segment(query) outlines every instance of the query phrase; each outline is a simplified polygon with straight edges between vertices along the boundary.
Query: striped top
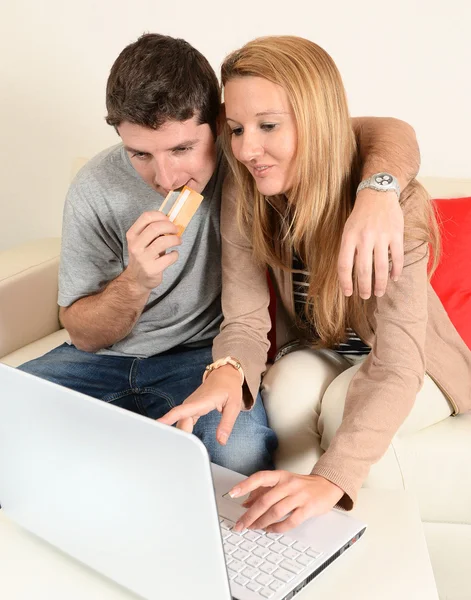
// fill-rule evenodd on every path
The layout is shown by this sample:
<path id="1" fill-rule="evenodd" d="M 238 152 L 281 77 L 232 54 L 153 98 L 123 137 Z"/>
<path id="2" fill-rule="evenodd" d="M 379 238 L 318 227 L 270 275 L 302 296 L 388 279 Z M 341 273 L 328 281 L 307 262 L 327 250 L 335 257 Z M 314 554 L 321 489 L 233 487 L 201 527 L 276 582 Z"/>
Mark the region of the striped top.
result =
<path id="1" fill-rule="evenodd" d="M 310 329 L 313 336 L 317 338 L 317 332 L 313 331 L 313 326 L 307 322 L 305 311 L 305 306 L 309 284 L 309 274 L 299 257 L 294 252 L 293 259 L 293 268 L 295 271 L 293 274 L 293 289 L 295 309 L 296 314 L 303 324 Z M 331 348 L 339 354 L 344 355 L 367 355 L 371 350 L 350 327 L 346 332 L 347 337 L 344 343 L 341 343 Z"/>

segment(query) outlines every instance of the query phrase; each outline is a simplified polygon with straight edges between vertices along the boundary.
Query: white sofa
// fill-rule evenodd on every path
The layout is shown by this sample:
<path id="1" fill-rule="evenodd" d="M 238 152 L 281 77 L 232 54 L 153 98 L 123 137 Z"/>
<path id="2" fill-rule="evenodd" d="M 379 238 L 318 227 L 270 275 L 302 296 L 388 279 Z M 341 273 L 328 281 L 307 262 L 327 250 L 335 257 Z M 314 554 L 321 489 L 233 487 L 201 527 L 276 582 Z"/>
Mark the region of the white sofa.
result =
<path id="1" fill-rule="evenodd" d="M 381 476 L 370 478 L 366 485 L 392 488 L 397 487 L 415 491 L 418 500 L 441 600 L 471 600 L 471 575 L 469 571 L 471 546 L 471 413 L 448 419 L 417 433 L 402 436 L 394 442 L 394 462 L 390 467 L 390 475 L 383 469 Z M 57 281 L 60 245 L 59 237 L 35 241 L 0 253 L 0 362 L 13 366 L 17 366 L 54 348 L 67 339 L 67 332 L 59 327 L 57 302 Z M 433 197 L 450 197 L 471 196 L 471 180 L 424 178 L 422 181 Z"/>

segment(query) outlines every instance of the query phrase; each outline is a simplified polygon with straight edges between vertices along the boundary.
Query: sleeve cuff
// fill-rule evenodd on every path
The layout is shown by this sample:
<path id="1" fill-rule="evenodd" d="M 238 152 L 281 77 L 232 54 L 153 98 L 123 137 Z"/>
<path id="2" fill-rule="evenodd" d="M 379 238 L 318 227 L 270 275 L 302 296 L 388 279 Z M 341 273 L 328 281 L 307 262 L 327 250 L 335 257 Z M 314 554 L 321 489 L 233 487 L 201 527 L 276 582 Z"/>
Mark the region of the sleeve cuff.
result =
<path id="1" fill-rule="evenodd" d="M 338 502 L 337 506 L 347 511 L 352 510 L 356 501 L 358 491 L 352 483 L 342 473 L 327 466 L 317 465 L 317 463 L 311 472 L 311 474 L 320 476 L 330 481 L 339 487 L 344 491 L 344 495 Z"/>

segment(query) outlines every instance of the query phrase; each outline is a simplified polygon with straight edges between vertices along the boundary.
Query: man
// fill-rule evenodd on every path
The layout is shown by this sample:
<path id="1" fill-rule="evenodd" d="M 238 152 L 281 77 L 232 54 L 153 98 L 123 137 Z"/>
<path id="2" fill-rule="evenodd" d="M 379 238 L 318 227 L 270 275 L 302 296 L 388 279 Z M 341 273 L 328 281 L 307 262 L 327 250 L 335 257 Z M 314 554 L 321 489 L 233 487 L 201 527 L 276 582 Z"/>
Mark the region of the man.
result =
<path id="1" fill-rule="evenodd" d="M 43 356 L 22 366 L 23 370 L 157 420 L 184 401 L 199 385 L 206 365 L 212 362 L 211 345 L 222 320 L 220 298 L 221 291 L 219 210 L 226 165 L 216 138 L 220 127 L 220 90 L 217 79 L 207 60 L 185 41 L 150 33 L 124 49 L 112 67 L 107 86 L 107 122 L 116 129 L 123 143 L 100 153 L 85 166 L 71 185 L 65 204 L 59 286 L 60 319 L 70 335 L 71 344 L 65 344 Z M 349 294 L 354 253 L 362 295 L 369 295 L 372 256 L 391 251 L 394 261 L 393 277 L 400 275 L 402 256 L 402 217 L 395 193 L 384 194 L 368 189 L 361 191 L 346 229 L 339 264 L 343 289 Z M 194 433 L 204 442 L 214 462 L 246 474 L 271 467 L 271 454 L 276 445 L 276 435 L 269 429 L 261 400 L 251 412 L 240 412 L 229 439 L 221 425 L 221 415 L 216 409 L 192 423 Z M 354 120 L 364 160 L 363 176 L 382 171 L 392 171 L 403 188 L 417 172 L 418 154 L 414 134 L 406 124 L 393 120 Z M 158 210 L 167 192 L 185 184 L 204 195 L 204 200 L 180 240 L 175 226 Z M 375 292 L 380 294 L 387 282 L 387 259 L 385 268 L 375 272 Z"/>

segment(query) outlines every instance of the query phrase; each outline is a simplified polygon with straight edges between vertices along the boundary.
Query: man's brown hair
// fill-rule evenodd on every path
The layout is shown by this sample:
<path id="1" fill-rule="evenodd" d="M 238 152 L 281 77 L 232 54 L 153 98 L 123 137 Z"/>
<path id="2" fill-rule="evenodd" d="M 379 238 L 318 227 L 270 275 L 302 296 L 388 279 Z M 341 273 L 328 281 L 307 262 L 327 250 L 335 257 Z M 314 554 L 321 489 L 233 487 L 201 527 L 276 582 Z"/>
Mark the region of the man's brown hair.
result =
<path id="1" fill-rule="evenodd" d="M 185 40 L 157 34 L 144 34 L 135 42 L 127 46 L 120 54 L 111 68 L 106 91 L 107 123 L 115 127 L 124 121 L 150 128 L 157 129 L 168 120 L 183 121 L 197 116 L 200 124 L 208 123 L 216 137 L 216 122 L 220 110 L 221 98 L 220 86 L 214 71 L 205 57 Z"/>

